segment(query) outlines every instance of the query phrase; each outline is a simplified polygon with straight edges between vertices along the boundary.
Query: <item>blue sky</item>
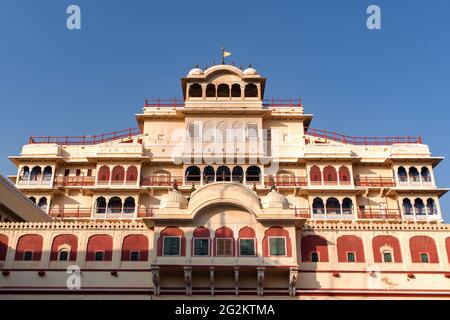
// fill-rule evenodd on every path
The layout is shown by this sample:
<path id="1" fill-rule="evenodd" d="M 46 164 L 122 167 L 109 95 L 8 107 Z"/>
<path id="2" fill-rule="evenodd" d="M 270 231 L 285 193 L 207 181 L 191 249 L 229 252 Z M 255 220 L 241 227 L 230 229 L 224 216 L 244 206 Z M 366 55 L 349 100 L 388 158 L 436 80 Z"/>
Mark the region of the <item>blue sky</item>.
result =
<path id="1" fill-rule="evenodd" d="M 6 156 L 18 154 L 30 135 L 75 135 L 106 132 L 135 126 L 134 114 L 140 112 L 144 98 L 166 98 L 181 97 L 179 78 L 197 63 L 201 66 L 220 61 L 220 47 L 226 45 L 237 65 L 247 66 L 250 61 L 267 79 L 266 98 L 303 98 L 306 112 L 315 114 L 312 127 L 353 135 L 421 135 L 435 156 L 450 156 L 449 128 L 450 112 L 450 27 L 449 22 L 450 0 L 420 1 L 349 0 L 273 1 L 132 1 L 80 0 L 12 1 L 0 0 L 0 102 L 2 121 L 0 128 L 0 174 L 15 174 L 15 169 Z M 70 31 L 66 28 L 66 8 L 71 4 L 80 5 L 82 13 L 82 30 Z M 381 7 L 382 30 L 371 31 L 366 28 L 366 9 L 372 3 Z M 435 170 L 438 186 L 450 187 L 450 160 L 445 160 Z M 450 195 L 440 199 L 445 219 L 450 219 Z"/>

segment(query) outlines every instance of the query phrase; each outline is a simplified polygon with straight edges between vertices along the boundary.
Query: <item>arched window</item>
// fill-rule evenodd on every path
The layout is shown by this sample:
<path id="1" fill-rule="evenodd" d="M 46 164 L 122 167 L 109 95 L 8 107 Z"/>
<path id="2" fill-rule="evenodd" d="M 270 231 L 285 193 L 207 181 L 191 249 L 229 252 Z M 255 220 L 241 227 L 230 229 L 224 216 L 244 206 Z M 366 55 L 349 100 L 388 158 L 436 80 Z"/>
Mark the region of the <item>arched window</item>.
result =
<path id="1" fill-rule="evenodd" d="M 41 177 L 41 167 L 39 166 L 35 166 L 31 171 L 30 177 L 30 181 L 39 181 Z"/>
<path id="2" fill-rule="evenodd" d="M 336 169 L 332 166 L 326 166 L 323 171 L 324 180 L 325 184 L 336 184 L 337 182 L 337 174 Z"/>
<path id="3" fill-rule="evenodd" d="M 201 179 L 201 172 L 198 166 L 191 166 L 187 168 L 185 174 L 185 180 L 188 182 L 196 181 L 200 181 Z"/>
<path id="4" fill-rule="evenodd" d="M 437 215 L 437 208 L 435 202 L 432 198 L 428 198 L 427 201 L 427 213 L 430 215 Z"/>
<path id="5" fill-rule="evenodd" d="M 217 88 L 217 97 L 230 97 L 230 90 L 229 85 L 225 84 L 219 84 Z"/>
<path id="6" fill-rule="evenodd" d="M 424 262 L 433 263 L 439 263 L 438 257 L 437 250 L 434 239 L 428 236 L 412 236 L 409 241 L 411 257 L 413 263 L 420 263 Z M 427 261 L 424 261 L 422 255 L 427 254 Z"/>
<path id="7" fill-rule="evenodd" d="M 426 213 L 425 211 L 425 207 L 422 199 L 418 198 L 416 198 L 414 202 L 414 210 L 416 215 L 425 215 Z"/>
<path id="8" fill-rule="evenodd" d="M 215 251 L 214 249 L 215 256 L 233 256 L 235 255 L 234 250 L 234 236 L 233 232 L 230 228 L 223 226 L 215 231 L 214 245 Z"/>
<path id="9" fill-rule="evenodd" d="M 123 208 L 124 213 L 129 214 L 131 214 L 135 212 L 135 199 L 132 197 L 127 197 L 124 202 L 124 210 Z"/>
<path id="10" fill-rule="evenodd" d="M 311 184 L 315 185 L 320 184 L 322 183 L 322 179 L 321 172 L 320 168 L 317 166 L 315 165 L 310 168 L 310 178 Z"/>
<path id="11" fill-rule="evenodd" d="M 161 231 L 157 243 L 157 252 L 158 256 L 186 256 L 186 239 L 183 230 L 177 227 L 171 226 Z"/>
<path id="12" fill-rule="evenodd" d="M 349 168 L 345 166 L 341 166 L 339 169 L 339 178 L 340 184 L 344 185 L 344 184 L 346 185 L 350 184 L 350 172 Z"/>
<path id="13" fill-rule="evenodd" d="M 303 262 L 329 262 L 328 253 L 328 242 L 324 237 L 316 235 L 307 235 L 301 238 L 301 254 Z"/>
<path id="14" fill-rule="evenodd" d="M 241 89 L 240 85 L 235 83 L 235 84 L 232 85 L 231 90 L 231 97 L 241 97 Z"/>
<path id="15" fill-rule="evenodd" d="M 263 257 L 274 256 L 279 256 L 292 257 L 292 246 L 290 237 L 289 233 L 286 229 L 277 226 L 273 226 L 266 230 L 264 234 L 263 243 Z"/>
<path id="16" fill-rule="evenodd" d="M 413 213 L 413 208 L 410 200 L 406 198 L 404 199 L 403 200 L 402 205 L 404 213 L 404 214 L 408 215 L 412 215 Z"/>
<path id="17" fill-rule="evenodd" d="M 108 202 L 107 212 L 110 213 L 121 213 L 122 211 L 122 200 L 118 197 L 112 197 Z"/>
<path id="18" fill-rule="evenodd" d="M 171 175 L 169 171 L 163 170 L 156 170 L 152 175 L 152 183 L 153 183 L 157 185 L 166 185 L 166 186 L 171 184 Z"/>
<path id="19" fill-rule="evenodd" d="M 247 168 L 246 173 L 246 181 L 249 182 L 257 182 L 261 181 L 261 171 L 259 167 L 255 166 L 251 166 Z"/>
<path id="20" fill-rule="evenodd" d="M 406 169 L 402 166 L 398 168 L 398 173 L 397 173 L 399 181 L 402 182 L 407 182 L 408 179 Z"/>
<path id="21" fill-rule="evenodd" d="M 101 184 L 105 184 L 109 183 L 110 177 L 110 170 L 108 166 L 105 165 L 101 167 L 100 168 L 98 172 L 98 182 Z"/>
<path id="22" fill-rule="evenodd" d="M 193 230 L 192 248 L 192 255 L 195 256 L 209 256 L 210 254 L 210 232 L 208 228 L 204 227 L 198 227 Z"/>
<path id="23" fill-rule="evenodd" d="M 102 214 L 106 212 L 106 199 L 103 197 L 98 197 L 96 200 L 96 213 Z"/>
<path id="24" fill-rule="evenodd" d="M 230 181 L 230 177 L 231 175 L 230 170 L 228 167 L 224 166 L 219 166 L 216 173 L 216 181 Z"/>
<path id="25" fill-rule="evenodd" d="M 206 97 L 216 97 L 216 88 L 214 84 L 208 84 L 206 88 Z"/>
<path id="26" fill-rule="evenodd" d="M 199 127 L 198 123 L 189 123 L 187 127 L 187 133 L 188 139 L 193 140 L 198 140 L 200 137 Z"/>
<path id="27" fill-rule="evenodd" d="M 429 169 L 426 167 L 422 167 L 421 170 L 421 177 L 423 182 L 431 182 L 431 177 Z"/>
<path id="28" fill-rule="evenodd" d="M 203 141 L 206 142 L 213 142 L 214 140 L 215 131 L 214 128 L 213 124 L 211 121 L 207 121 L 204 123 L 203 130 Z"/>
<path id="29" fill-rule="evenodd" d="M 52 174 L 52 168 L 50 166 L 46 166 L 44 169 L 43 174 L 43 181 L 47 181 L 47 182 L 51 180 Z"/>
<path id="30" fill-rule="evenodd" d="M 41 197 L 39 201 L 38 206 L 41 210 L 46 211 L 47 209 L 47 198 L 45 197 Z"/>
<path id="31" fill-rule="evenodd" d="M 243 170 L 241 166 L 235 166 L 232 171 L 232 181 L 237 182 L 242 182 L 243 180 Z"/>
<path id="32" fill-rule="evenodd" d="M 257 141 L 258 139 L 258 127 L 256 123 L 248 123 L 246 127 L 246 140 L 249 141 Z"/>
<path id="33" fill-rule="evenodd" d="M 322 199 L 318 197 L 315 197 L 313 201 L 313 214 L 324 214 L 325 212 L 324 207 L 324 203 Z"/>
<path id="34" fill-rule="evenodd" d="M 372 238 L 372 246 L 374 257 L 375 263 L 387 262 L 384 256 L 384 254 L 387 250 L 384 248 L 388 247 L 390 248 L 389 252 L 391 253 L 391 262 L 398 263 L 402 262 L 401 250 L 399 241 L 396 237 L 388 235 L 380 235 Z"/>
<path id="35" fill-rule="evenodd" d="M 353 204 L 351 199 L 347 197 L 343 199 L 342 204 L 342 210 L 343 214 L 352 214 L 353 212 Z"/>
<path id="36" fill-rule="evenodd" d="M 29 168 L 28 166 L 24 166 L 21 170 L 20 172 L 19 179 L 21 181 L 28 181 L 28 180 L 30 173 Z"/>
<path id="37" fill-rule="evenodd" d="M 256 85 L 252 83 L 250 83 L 245 86 L 245 88 L 244 93 L 245 97 L 258 97 L 258 89 Z"/>
<path id="38" fill-rule="evenodd" d="M 139 234 L 133 234 L 125 237 L 123 241 L 122 246 L 121 261 L 147 261 L 148 259 L 149 247 L 148 240 L 147 236 Z"/>
<path id="39" fill-rule="evenodd" d="M 409 170 L 409 178 L 411 182 L 419 182 L 420 180 L 419 173 L 416 167 L 410 167 Z"/>
<path id="40" fill-rule="evenodd" d="M 363 242 L 359 237 L 352 235 L 345 235 L 339 237 L 336 242 L 338 254 L 338 262 L 365 262 Z"/>
<path id="41" fill-rule="evenodd" d="M 36 198 L 32 196 L 33 197 L 29 197 L 29 200 L 33 202 L 35 205 L 36 203 Z"/>
<path id="42" fill-rule="evenodd" d="M 210 183 L 215 181 L 215 171 L 213 167 L 212 166 L 208 166 L 204 168 L 203 173 L 203 182 L 206 183 Z"/>
<path id="43" fill-rule="evenodd" d="M 90 237 L 88 240 L 87 246 L 86 261 L 112 261 L 113 240 L 110 235 L 102 234 L 98 234 Z"/>
<path id="44" fill-rule="evenodd" d="M 6 258 L 6 256 L 8 248 L 8 238 L 6 235 L 0 234 L 0 261 L 4 261 Z"/>
<path id="45" fill-rule="evenodd" d="M 136 166 L 132 165 L 127 168 L 126 177 L 127 184 L 128 183 L 134 183 L 137 181 L 138 171 Z"/>
<path id="46" fill-rule="evenodd" d="M 247 226 L 245 227 L 244 227 L 239 230 L 238 247 L 238 255 L 241 256 L 257 256 L 257 251 L 256 234 L 253 228 Z"/>
<path id="47" fill-rule="evenodd" d="M 196 83 L 189 85 L 189 97 L 202 97 L 202 88 L 200 84 Z"/>
<path id="48" fill-rule="evenodd" d="M 15 261 L 40 261 L 41 259 L 43 243 L 43 238 L 41 235 L 33 234 L 29 234 L 20 237 L 17 244 L 15 255 Z"/>
<path id="49" fill-rule="evenodd" d="M 124 181 L 125 175 L 125 171 L 123 167 L 119 165 L 117 166 L 115 166 L 112 171 L 112 183 L 118 184 L 122 184 Z"/>
<path id="50" fill-rule="evenodd" d="M 341 210 L 339 201 L 336 198 L 332 197 L 330 198 L 328 198 L 326 202 L 326 210 L 327 214 L 341 214 Z"/>
<path id="51" fill-rule="evenodd" d="M 51 249 L 50 261 L 76 261 L 78 245 L 78 241 L 77 236 L 70 234 L 62 234 L 64 235 L 59 235 L 54 238 Z"/>
<path id="52" fill-rule="evenodd" d="M 227 136 L 227 132 L 228 126 L 226 122 L 219 122 L 216 129 L 216 141 L 219 142 L 226 142 L 228 137 Z"/>

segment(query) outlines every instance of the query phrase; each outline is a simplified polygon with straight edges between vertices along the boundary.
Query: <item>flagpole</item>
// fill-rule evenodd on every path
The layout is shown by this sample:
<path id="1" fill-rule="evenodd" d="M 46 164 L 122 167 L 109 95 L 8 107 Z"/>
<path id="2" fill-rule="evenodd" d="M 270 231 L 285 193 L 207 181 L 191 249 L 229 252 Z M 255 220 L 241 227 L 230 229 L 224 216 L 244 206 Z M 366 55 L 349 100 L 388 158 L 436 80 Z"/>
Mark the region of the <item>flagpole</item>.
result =
<path id="1" fill-rule="evenodd" d="M 222 47 L 222 62 L 223 66 L 225 63 L 225 59 L 224 55 L 225 49 L 226 48 Z"/>

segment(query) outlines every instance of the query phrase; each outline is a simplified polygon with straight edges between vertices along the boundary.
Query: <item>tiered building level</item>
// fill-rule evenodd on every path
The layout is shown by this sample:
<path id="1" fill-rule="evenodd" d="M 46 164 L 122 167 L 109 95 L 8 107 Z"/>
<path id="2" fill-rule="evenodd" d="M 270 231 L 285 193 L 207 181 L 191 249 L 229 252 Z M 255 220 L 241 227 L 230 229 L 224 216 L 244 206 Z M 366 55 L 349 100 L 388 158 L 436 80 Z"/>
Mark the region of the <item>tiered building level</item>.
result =
<path id="1" fill-rule="evenodd" d="M 181 80 L 183 100 L 146 100 L 142 113 L 136 115 L 138 127 L 94 136 L 31 137 L 19 156 L 9 157 L 18 168 L 17 176 L 11 177 L 20 191 L 55 220 L 45 225 L 2 223 L 0 238 L 6 245 L 3 256 L 6 287 L 36 287 L 9 274 L 35 268 L 49 273 L 58 293 L 65 294 L 61 275 L 57 271 L 70 264 L 77 264 L 91 280 L 85 284 L 96 292 L 101 287 L 109 287 L 109 293 L 129 291 L 139 294 L 184 294 L 325 295 L 352 294 L 358 296 L 398 293 L 426 295 L 431 294 L 450 295 L 450 238 L 449 227 L 443 224 L 439 198 L 448 190 L 436 186 L 433 169 L 443 158 L 433 156 L 420 137 L 353 137 L 311 128 L 312 115 L 306 113 L 300 100 L 264 100 L 265 80 L 252 66 L 243 70 L 230 65 L 217 65 L 204 70 L 195 67 Z M 424 275 L 420 281 L 413 282 L 416 271 Z M 111 282 L 111 275 L 117 279 L 117 271 L 125 276 Z"/>

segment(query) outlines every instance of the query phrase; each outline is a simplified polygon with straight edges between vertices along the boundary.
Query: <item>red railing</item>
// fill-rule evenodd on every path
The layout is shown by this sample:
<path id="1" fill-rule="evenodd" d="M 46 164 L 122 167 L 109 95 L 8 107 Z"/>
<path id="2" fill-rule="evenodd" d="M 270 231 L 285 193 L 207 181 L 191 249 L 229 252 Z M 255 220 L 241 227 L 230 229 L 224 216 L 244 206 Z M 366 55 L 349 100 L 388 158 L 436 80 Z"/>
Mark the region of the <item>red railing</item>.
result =
<path id="1" fill-rule="evenodd" d="M 356 177 L 354 178 L 354 182 L 356 186 L 369 187 L 391 187 L 395 186 L 395 182 L 394 178 L 390 177 L 370 177 L 365 176 L 361 177 Z"/>
<path id="2" fill-rule="evenodd" d="M 265 185 L 266 186 L 270 186 L 274 184 L 276 186 L 282 186 L 280 187 L 287 186 L 307 186 L 307 178 L 305 177 L 293 176 L 280 176 L 278 177 L 265 177 L 264 181 Z"/>
<path id="3" fill-rule="evenodd" d="M 174 182 L 174 180 L 176 181 L 177 185 L 181 185 L 183 180 L 183 177 L 179 176 L 151 176 L 149 177 L 145 177 L 141 178 L 141 186 L 172 186 Z"/>
<path id="4" fill-rule="evenodd" d="M 80 186 L 93 186 L 95 183 L 95 177 L 91 176 L 76 176 L 70 177 L 72 176 L 67 176 L 63 177 L 57 177 L 55 180 L 54 185 L 57 187 L 61 187 Z"/>
<path id="5" fill-rule="evenodd" d="M 52 218 L 87 218 L 91 217 L 91 208 L 75 207 L 77 208 L 51 208 L 49 214 Z"/>
<path id="6" fill-rule="evenodd" d="M 397 220 L 402 218 L 398 209 L 381 209 L 379 208 L 373 209 L 369 207 L 361 210 L 361 207 L 358 211 L 358 218 L 363 219 L 393 219 Z"/>
<path id="7" fill-rule="evenodd" d="M 91 136 L 92 135 L 76 136 L 30 136 L 29 140 L 29 144 L 52 143 L 62 145 L 92 145 L 106 142 L 118 139 L 129 138 L 133 136 L 141 134 L 142 132 L 140 128 L 129 128 L 123 130 L 100 134 Z"/>
<path id="8" fill-rule="evenodd" d="M 311 215 L 310 208 L 293 208 L 295 217 L 304 218 L 311 218 Z"/>
<path id="9" fill-rule="evenodd" d="M 142 207 L 138 209 L 137 216 L 138 218 L 142 218 L 153 217 L 154 215 L 154 208 L 152 207 L 148 208 Z"/>
<path id="10" fill-rule="evenodd" d="M 144 107 L 155 107 L 159 108 L 162 107 L 181 108 L 185 106 L 185 101 L 181 99 L 173 98 L 175 99 L 145 99 Z M 302 103 L 301 99 L 267 99 L 263 101 L 263 107 L 266 108 L 289 107 L 291 108 L 302 107 Z"/>
<path id="11" fill-rule="evenodd" d="M 308 135 L 325 139 L 339 142 L 347 144 L 360 145 L 381 145 L 404 144 L 409 144 L 422 143 L 421 137 L 411 136 L 402 136 L 380 137 L 358 137 L 348 136 L 328 131 L 309 128 L 306 133 Z"/>

